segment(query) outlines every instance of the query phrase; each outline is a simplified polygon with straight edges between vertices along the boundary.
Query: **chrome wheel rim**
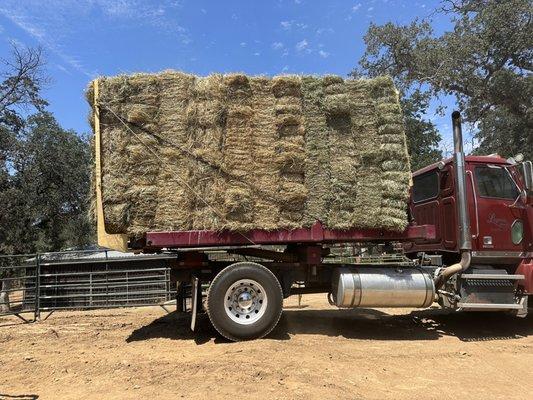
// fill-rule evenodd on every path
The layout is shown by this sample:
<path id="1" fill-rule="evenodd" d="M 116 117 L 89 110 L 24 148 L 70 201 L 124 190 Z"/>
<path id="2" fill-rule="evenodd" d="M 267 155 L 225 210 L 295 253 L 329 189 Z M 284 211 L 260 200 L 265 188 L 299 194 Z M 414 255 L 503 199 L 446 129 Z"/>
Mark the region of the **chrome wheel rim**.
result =
<path id="1" fill-rule="evenodd" d="M 231 320 L 241 325 L 249 325 L 259 320 L 265 313 L 267 306 L 268 299 L 265 290 L 257 281 L 250 279 L 241 279 L 230 286 L 226 292 L 224 303 L 226 313 Z"/>

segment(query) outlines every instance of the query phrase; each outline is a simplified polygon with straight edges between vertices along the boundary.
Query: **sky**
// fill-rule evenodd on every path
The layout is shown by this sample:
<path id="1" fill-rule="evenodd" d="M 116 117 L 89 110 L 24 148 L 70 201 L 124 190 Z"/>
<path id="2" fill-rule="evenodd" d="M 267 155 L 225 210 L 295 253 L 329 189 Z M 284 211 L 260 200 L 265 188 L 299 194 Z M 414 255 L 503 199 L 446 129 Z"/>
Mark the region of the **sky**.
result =
<path id="1" fill-rule="evenodd" d="M 451 28 L 450 21 L 443 15 L 433 15 L 439 1 L 393 0 L 223 0 L 0 0 L 0 59 L 8 59 L 11 44 L 34 46 L 39 45 L 45 50 L 46 72 L 51 77 L 43 95 L 50 103 L 49 107 L 63 127 L 81 133 L 90 131 L 86 117 L 89 109 L 83 93 L 88 83 L 97 76 L 137 72 L 155 72 L 168 69 L 173 69 L 201 75 L 217 72 L 242 72 L 254 75 L 271 75 L 296 73 L 313 74 L 336 74 L 346 77 L 355 66 L 365 49 L 363 37 L 370 23 L 382 24 L 388 22 L 407 23 L 416 18 L 431 17 L 437 33 Z M 448 115 L 440 116 L 431 111 L 427 117 L 435 122 L 443 137 L 442 149 L 451 149 L 450 115 L 454 99 L 446 98 L 443 103 L 449 107 Z"/>

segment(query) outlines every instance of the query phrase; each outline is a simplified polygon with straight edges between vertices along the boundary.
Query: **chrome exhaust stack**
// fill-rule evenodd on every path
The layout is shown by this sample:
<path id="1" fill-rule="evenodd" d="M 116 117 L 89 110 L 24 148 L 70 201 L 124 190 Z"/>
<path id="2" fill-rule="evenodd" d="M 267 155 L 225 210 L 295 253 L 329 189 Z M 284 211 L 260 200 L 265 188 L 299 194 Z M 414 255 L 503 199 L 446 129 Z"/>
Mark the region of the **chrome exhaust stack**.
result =
<path id="1" fill-rule="evenodd" d="M 451 276 L 466 270 L 470 266 L 471 260 L 471 252 L 472 246 L 470 228 L 470 223 L 467 204 L 466 173 L 465 159 L 463 147 L 463 143 L 461 121 L 461 114 L 457 111 L 452 112 L 452 119 L 454 146 L 454 163 L 456 195 L 457 218 L 458 226 L 458 245 L 461 256 L 461 261 L 441 270 L 439 275 L 435 279 L 435 286 L 437 290 L 441 288 Z"/>
<path id="2" fill-rule="evenodd" d="M 458 245 L 461 252 L 466 251 L 470 251 L 472 248 L 469 217 L 468 213 L 467 200 L 466 178 L 465 155 L 464 157 L 461 121 L 461 114 L 457 111 L 453 111 L 452 116 L 454 147 L 455 181 L 456 181 L 456 199 L 459 231 L 458 236 L 459 241 Z"/>

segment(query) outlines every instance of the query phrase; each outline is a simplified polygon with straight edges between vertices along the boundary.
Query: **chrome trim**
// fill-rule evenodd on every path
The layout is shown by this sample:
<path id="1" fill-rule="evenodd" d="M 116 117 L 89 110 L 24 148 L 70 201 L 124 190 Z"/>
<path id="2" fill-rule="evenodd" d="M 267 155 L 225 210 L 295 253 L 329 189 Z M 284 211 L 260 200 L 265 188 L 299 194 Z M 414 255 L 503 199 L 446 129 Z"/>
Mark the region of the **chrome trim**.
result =
<path id="1" fill-rule="evenodd" d="M 477 194 L 474 181 L 472 172 L 470 171 L 466 171 L 466 174 L 469 175 L 472 187 L 472 190 L 474 199 L 474 203 L 476 222 L 476 235 L 472 235 L 473 238 L 477 239 L 479 236 L 479 218 L 478 205 Z"/>
<path id="2" fill-rule="evenodd" d="M 472 248 L 471 241 L 470 224 L 467 205 L 465 170 L 466 166 L 465 162 L 464 153 L 456 152 L 454 155 L 455 170 L 456 190 L 455 192 L 458 227 L 458 247 L 462 250 L 469 250 Z"/>
<path id="3" fill-rule="evenodd" d="M 477 279 L 498 280 L 521 280 L 525 278 L 525 276 L 523 275 L 517 275 L 495 274 L 462 274 L 460 279 Z"/>
<path id="4" fill-rule="evenodd" d="M 424 308 L 428 307 L 434 302 L 435 290 L 433 281 L 427 273 L 420 270 L 411 268 L 405 269 L 381 268 L 340 268 L 335 271 L 338 275 L 333 290 L 335 304 L 340 308 L 371 307 L 411 307 Z"/>
<path id="5" fill-rule="evenodd" d="M 518 190 L 519 194 L 518 198 L 519 198 L 522 192 L 521 188 L 515 180 L 507 166 L 502 167 L 505 169 L 513 183 L 514 183 L 517 190 Z"/>
<path id="6" fill-rule="evenodd" d="M 224 308 L 227 316 L 235 323 L 242 326 L 254 324 L 263 317 L 268 307 L 268 296 L 266 291 L 260 283 L 250 278 L 245 278 L 232 283 L 227 290 L 224 296 Z"/>
<path id="7" fill-rule="evenodd" d="M 468 251 L 472 249 L 472 240 L 470 230 L 470 224 L 467 204 L 466 175 L 466 168 L 465 157 L 463 149 L 463 142 L 461 122 L 461 114 L 457 111 L 453 111 L 452 116 L 454 150 L 453 159 L 455 168 L 454 172 L 455 178 L 455 192 L 458 232 L 458 249 Z"/>
<path id="8" fill-rule="evenodd" d="M 500 258 L 504 257 L 523 258 L 533 258 L 533 252 L 508 251 L 472 251 L 472 257 L 479 258 Z"/>
<path id="9" fill-rule="evenodd" d="M 526 192 L 532 192 L 533 188 L 531 184 L 533 180 L 531 177 L 531 172 L 526 172 L 526 165 L 529 166 L 529 171 L 533 171 L 533 169 L 532 162 L 526 160 L 521 163 L 522 167 L 522 175 Z"/>
<path id="10" fill-rule="evenodd" d="M 522 220 L 520 219 L 515 219 L 511 225 L 511 240 L 514 245 L 518 245 L 523 242 L 524 236 L 524 225 Z M 513 234 L 513 228 L 517 223 L 521 224 L 521 236 L 519 241 L 515 243 L 512 236 Z"/>
<path id="11" fill-rule="evenodd" d="M 524 305 L 518 304 L 502 304 L 480 303 L 458 303 L 457 305 L 459 309 L 466 309 L 473 310 L 471 309 L 487 310 L 485 311 L 492 310 L 515 310 L 522 309 Z"/>

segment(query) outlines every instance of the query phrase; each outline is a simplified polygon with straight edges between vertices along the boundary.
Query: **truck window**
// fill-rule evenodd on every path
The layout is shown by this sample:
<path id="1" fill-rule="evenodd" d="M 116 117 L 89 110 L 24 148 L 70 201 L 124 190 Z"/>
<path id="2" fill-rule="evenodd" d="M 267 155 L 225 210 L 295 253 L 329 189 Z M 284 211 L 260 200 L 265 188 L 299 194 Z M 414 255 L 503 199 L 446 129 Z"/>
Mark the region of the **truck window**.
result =
<path id="1" fill-rule="evenodd" d="M 441 196 L 446 196 L 450 195 L 453 189 L 453 183 L 454 179 L 451 170 L 450 166 L 447 166 L 445 169 L 441 170 L 440 184 Z"/>
<path id="2" fill-rule="evenodd" d="M 518 196 L 519 192 L 514 182 L 506 169 L 494 166 L 479 166 L 475 168 L 476 182 L 477 189 L 481 197 L 486 197 L 515 200 Z"/>
<path id="3" fill-rule="evenodd" d="M 439 191 L 438 174 L 437 170 L 433 170 L 413 178 L 413 200 L 415 203 L 425 201 L 437 197 Z"/>

